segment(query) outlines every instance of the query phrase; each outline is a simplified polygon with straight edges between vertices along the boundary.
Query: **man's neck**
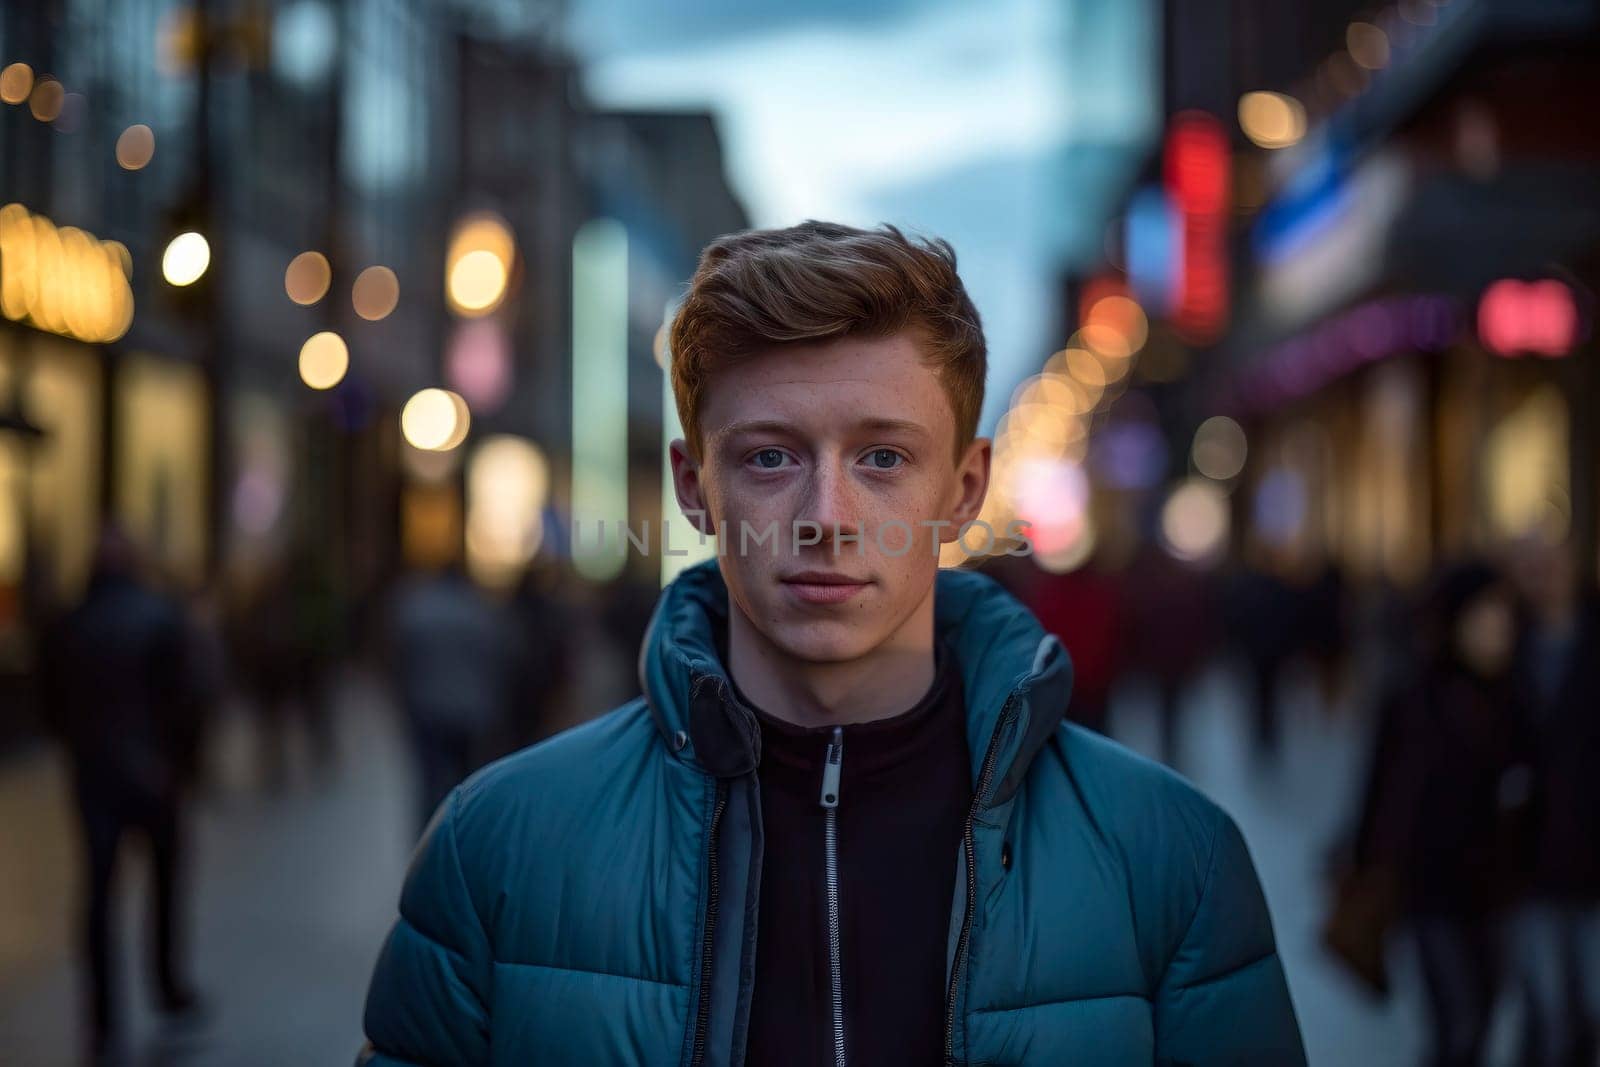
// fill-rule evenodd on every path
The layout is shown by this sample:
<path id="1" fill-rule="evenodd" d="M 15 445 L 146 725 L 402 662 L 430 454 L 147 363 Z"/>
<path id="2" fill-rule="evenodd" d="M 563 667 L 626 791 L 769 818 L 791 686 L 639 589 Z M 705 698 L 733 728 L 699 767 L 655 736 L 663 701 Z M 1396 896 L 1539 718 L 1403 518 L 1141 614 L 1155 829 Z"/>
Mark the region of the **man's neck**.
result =
<path id="1" fill-rule="evenodd" d="M 892 717 L 916 705 L 932 686 L 935 675 L 933 616 L 934 595 L 931 587 L 925 600 L 889 638 L 865 655 L 849 661 L 819 662 L 796 659 L 771 642 L 752 625 L 737 604 L 730 604 L 728 639 L 729 669 L 740 690 L 766 714 L 798 726 L 843 725 Z"/>

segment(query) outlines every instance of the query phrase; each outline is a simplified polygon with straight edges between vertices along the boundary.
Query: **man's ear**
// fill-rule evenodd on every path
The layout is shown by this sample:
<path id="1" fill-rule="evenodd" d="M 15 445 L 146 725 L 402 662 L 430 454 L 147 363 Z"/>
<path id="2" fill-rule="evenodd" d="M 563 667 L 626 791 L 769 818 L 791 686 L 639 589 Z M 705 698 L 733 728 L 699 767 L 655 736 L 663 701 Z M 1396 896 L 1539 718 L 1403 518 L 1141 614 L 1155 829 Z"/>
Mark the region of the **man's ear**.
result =
<path id="1" fill-rule="evenodd" d="M 940 529 L 941 542 L 951 542 L 958 539 L 960 528 L 980 515 L 989 484 L 992 449 L 991 439 L 978 437 L 966 448 L 957 466 L 957 491 L 949 517 L 952 525 Z"/>
<path id="2" fill-rule="evenodd" d="M 694 456 L 686 441 L 680 438 L 672 441 L 669 447 L 669 457 L 675 494 L 681 510 L 697 531 L 704 535 L 710 536 L 715 534 L 715 524 L 710 515 L 701 478 L 701 464 Z"/>

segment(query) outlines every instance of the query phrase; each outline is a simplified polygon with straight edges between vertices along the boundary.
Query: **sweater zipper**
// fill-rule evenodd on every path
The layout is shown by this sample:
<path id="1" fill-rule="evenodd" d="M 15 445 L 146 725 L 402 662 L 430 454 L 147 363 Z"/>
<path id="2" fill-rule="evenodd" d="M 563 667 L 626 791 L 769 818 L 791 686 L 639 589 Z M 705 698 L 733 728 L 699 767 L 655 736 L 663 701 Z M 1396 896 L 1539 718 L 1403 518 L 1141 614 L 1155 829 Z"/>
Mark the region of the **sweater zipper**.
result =
<path id="1" fill-rule="evenodd" d="M 976 855 L 974 829 L 976 816 L 984 802 L 998 756 L 1000 739 L 1010 721 L 1012 702 L 1009 697 L 1002 709 L 999 721 L 988 745 L 964 829 L 963 840 L 966 868 L 966 907 L 951 972 L 946 1013 L 945 1056 L 946 1064 L 953 1064 L 953 1031 L 958 992 L 965 962 L 976 905 Z"/>
<path id="2" fill-rule="evenodd" d="M 727 802 L 727 783 L 719 779 L 707 841 L 707 851 L 709 870 L 708 900 L 702 949 L 699 1003 L 691 1063 L 697 1067 L 702 1063 L 705 1052 L 711 1002 L 711 986 L 715 931 L 719 898 L 719 875 L 716 854 L 720 821 Z"/>
<path id="3" fill-rule="evenodd" d="M 840 934 L 837 832 L 837 810 L 839 801 L 843 743 L 842 728 L 836 725 L 827 751 L 823 771 L 820 801 L 825 816 L 825 847 L 824 854 L 831 992 L 832 1022 L 835 1067 L 846 1067 Z"/>

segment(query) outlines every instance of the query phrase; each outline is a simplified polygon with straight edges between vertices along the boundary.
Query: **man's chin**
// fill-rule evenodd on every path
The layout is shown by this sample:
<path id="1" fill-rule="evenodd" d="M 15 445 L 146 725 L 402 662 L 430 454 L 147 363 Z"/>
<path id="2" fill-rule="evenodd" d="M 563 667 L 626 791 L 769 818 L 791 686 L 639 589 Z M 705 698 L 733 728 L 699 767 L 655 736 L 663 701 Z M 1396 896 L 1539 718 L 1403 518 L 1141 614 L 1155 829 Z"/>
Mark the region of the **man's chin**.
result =
<path id="1" fill-rule="evenodd" d="M 860 658 L 870 652 L 875 644 L 871 635 L 864 631 L 858 623 L 827 620 L 809 620 L 790 624 L 781 624 L 766 637 L 781 652 L 799 661 L 832 664 L 849 662 Z"/>

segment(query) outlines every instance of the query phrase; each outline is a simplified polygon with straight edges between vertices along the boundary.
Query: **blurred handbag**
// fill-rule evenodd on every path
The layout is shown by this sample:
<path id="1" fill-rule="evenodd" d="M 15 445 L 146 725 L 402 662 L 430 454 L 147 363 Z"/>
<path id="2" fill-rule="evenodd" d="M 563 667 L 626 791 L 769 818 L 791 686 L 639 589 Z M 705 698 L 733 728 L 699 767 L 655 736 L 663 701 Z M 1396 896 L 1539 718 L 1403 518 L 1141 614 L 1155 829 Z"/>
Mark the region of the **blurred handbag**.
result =
<path id="1" fill-rule="evenodd" d="M 1379 997 L 1386 997 L 1389 991 L 1389 978 L 1385 962 L 1386 937 L 1398 914 L 1398 881 L 1392 869 L 1380 864 L 1348 869 L 1336 882 L 1333 904 L 1321 930 L 1322 943 L 1370 992 Z"/>

